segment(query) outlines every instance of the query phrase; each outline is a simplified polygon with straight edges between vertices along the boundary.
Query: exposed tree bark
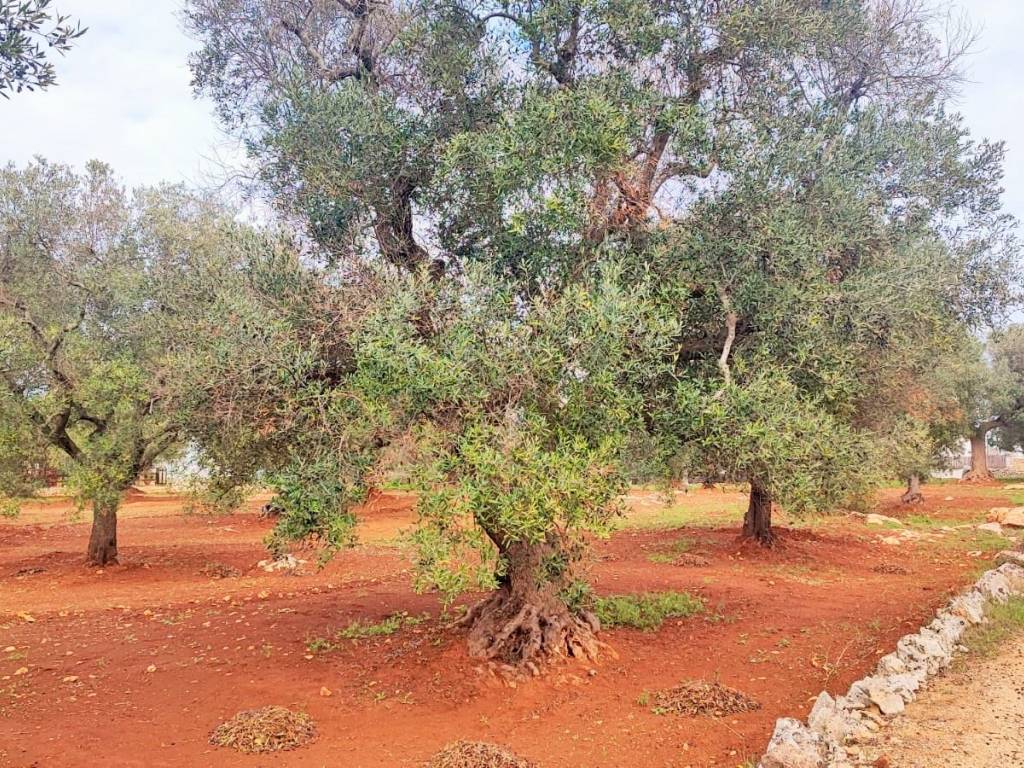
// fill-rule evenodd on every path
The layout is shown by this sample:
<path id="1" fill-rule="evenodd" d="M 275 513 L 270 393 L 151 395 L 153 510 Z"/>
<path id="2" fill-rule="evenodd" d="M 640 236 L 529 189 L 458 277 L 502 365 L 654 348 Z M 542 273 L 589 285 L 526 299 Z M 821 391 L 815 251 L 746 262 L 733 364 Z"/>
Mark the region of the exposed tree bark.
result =
<path id="1" fill-rule="evenodd" d="M 564 657 L 594 659 L 602 645 L 595 637 L 601 626 L 596 616 L 587 611 L 574 612 L 566 604 L 560 593 L 565 583 L 563 579 L 550 577 L 545 571 L 545 561 L 558 551 L 558 542 L 552 539 L 545 543 L 515 542 L 499 548 L 507 567 L 496 590 L 468 612 L 462 623 L 470 628 L 468 641 L 470 654 L 475 657 L 498 661 L 538 673 L 538 663 Z"/>
<path id="2" fill-rule="evenodd" d="M 776 541 L 772 528 L 772 500 L 770 494 L 759 478 L 750 478 L 750 493 L 748 507 L 744 520 L 743 533 L 743 538 L 752 538 L 765 547 L 772 547 Z"/>
<path id="3" fill-rule="evenodd" d="M 907 490 L 901 497 L 901 503 L 906 504 L 915 504 L 924 502 L 924 497 L 921 488 L 920 476 L 915 473 L 910 475 L 907 480 Z"/>
<path id="4" fill-rule="evenodd" d="M 112 500 L 95 501 L 93 505 L 93 522 L 87 552 L 87 559 L 90 564 L 102 566 L 118 562 L 117 537 L 117 512 L 119 504 L 119 496 L 112 496 Z"/>
<path id="5" fill-rule="evenodd" d="M 971 467 L 963 476 L 963 480 L 967 482 L 983 482 L 992 481 L 994 477 L 989 469 L 987 459 L 987 434 L 998 425 L 998 420 L 990 420 L 981 423 L 970 436 L 971 456 Z"/>

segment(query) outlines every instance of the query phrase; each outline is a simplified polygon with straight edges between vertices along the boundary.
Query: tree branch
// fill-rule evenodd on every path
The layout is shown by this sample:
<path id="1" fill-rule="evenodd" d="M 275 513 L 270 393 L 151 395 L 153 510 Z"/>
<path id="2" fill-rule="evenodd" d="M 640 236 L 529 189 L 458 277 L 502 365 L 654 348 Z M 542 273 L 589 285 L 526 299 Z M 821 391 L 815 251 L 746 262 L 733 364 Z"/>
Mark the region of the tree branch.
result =
<path id="1" fill-rule="evenodd" d="M 716 397 L 721 395 L 732 383 L 731 370 L 729 366 L 729 359 L 732 347 L 736 337 L 737 315 L 733 308 L 730 296 L 723 288 L 719 287 L 717 292 L 725 310 L 725 319 L 727 332 L 726 337 L 718 362 L 718 366 L 723 376 L 724 386 Z"/>

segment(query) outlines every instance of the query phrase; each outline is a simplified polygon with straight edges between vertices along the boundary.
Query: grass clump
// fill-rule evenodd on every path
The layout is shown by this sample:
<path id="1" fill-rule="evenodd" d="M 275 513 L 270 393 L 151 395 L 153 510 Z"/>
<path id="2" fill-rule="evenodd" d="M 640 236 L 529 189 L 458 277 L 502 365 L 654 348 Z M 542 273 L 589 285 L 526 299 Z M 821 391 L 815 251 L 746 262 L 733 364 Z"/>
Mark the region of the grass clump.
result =
<path id="1" fill-rule="evenodd" d="M 986 614 L 988 622 L 970 629 L 964 641 L 970 652 L 984 656 L 992 655 L 1010 638 L 1024 630 L 1024 597 L 1011 597 L 1006 604 L 993 603 L 989 607 Z"/>
<path id="2" fill-rule="evenodd" d="M 312 653 L 326 652 L 334 649 L 340 640 L 356 640 L 390 636 L 404 627 L 415 626 L 424 622 L 428 616 L 412 616 L 405 612 L 399 612 L 388 616 L 378 622 L 355 620 L 344 628 L 337 631 L 333 637 L 321 637 L 311 638 L 306 641 L 306 647 Z"/>
<path id="3" fill-rule="evenodd" d="M 677 556 L 667 553 L 654 553 L 647 556 L 648 561 L 657 564 L 674 564 Z"/>
<path id="4" fill-rule="evenodd" d="M 310 717 L 306 713 L 295 712 L 279 706 L 269 706 L 263 708 L 243 711 L 215 728 L 210 738 L 210 743 L 219 746 L 228 747 L 247 754 L 272 752 L 293 749 L 312 742 L 316 737 L 316 729 Z"/>
<path id="5" fill-rule="evenodd" d="M 630 627 L 645 630 L 658 629 L 666 619 L 692 616 L 704 611 L 704 604 L 700 599 L 684 592 L 667 591 L 658 593 L 650 593 L 639 595 L 618 595 L 595 599 L 595 612 L 604 627 Z"/>
<path id="6" fill-rule="evenodd" d="M 534 764 L 497 745 L 484 742 L 459 741 L 446 747 L 425 764 L 424 768 L 537 768 Z"/>

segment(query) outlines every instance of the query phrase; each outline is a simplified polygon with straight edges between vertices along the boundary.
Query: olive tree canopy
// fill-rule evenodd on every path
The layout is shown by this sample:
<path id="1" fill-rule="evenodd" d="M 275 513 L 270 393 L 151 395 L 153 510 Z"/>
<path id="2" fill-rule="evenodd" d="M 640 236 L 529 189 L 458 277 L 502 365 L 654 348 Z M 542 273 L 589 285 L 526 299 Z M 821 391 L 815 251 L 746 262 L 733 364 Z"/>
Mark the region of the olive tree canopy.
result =
<path id="1" fill-rule="evenodd" d="M 880 397 L 966 321 L 978 321 L 1007 300 L 1005 270 L 1014 256 L 1008 221 L 997 208 L 1001 146 L 973 143 L 943 105 L 958 81 L 956 63 L 971 36 L 939 38 L 930 9 L 918 0 L 759 3 L 742 0 L 494 2 L 490 0 L 189 0 L 185 19 L 203 46 L 192 60 L 195 86 L 214 100 L 223 123 L 244 139 L 257 169 L 257 187 L 306 233 L 323 258 L 322 282 L 345 294 L 371 269 L 377 293 L 371 310 L 337 334 L 351 354 L 327 388 L 358 407 L 365 435 L 333 443 L 372 471 L 390 440 L 411 438 L 421 470 L 420 578 L 448 590 L 470 584 L 467 546 L 480 553 L 494 595 L 469 614 L 473 652 L 514 662 L 559 654 L 591 655 L 595 623 L 576 579 L 584 533 L 607 531 L 629 456 L 643 443 L 666 465 L 682 451 L 751 480 L 752 534 L 769 541 L 765 504 L 814 505 L 847 490 L 887 416 Z M 348 518 L 347 501 L 336 496 L 330 504 L 301 504 L 283 527 L 341 532 L 322 521 Z M 267 377 L 257 397 L 292 403 L 294 384 Z M 308 465 L 299 440 L 286 442 L 296 466 Z M 332 329 L 324 325 L 312 359 L 327 348 Z"/>

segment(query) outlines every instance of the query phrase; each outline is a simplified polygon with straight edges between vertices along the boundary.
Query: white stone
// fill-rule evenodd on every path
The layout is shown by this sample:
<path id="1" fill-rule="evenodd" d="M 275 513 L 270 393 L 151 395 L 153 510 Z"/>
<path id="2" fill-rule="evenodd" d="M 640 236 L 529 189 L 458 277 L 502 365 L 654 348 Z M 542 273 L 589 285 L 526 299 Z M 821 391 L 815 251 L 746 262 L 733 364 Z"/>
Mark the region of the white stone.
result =
<path id="1" fill-rule="evenodd" d="M 905 708 L 904 698 L 891 687 L 887 680 L 883 678 L 874 680 L 868 687 L 868 694 L 870 699 L 879 709 L 883 715 L 892 716 L 902 713 Z"/>
<path id="2" fill-rule="evenodd" d="M 992 533 L 998 535 L 1003 535 L 1002 525 L 998 522 L 986 522 L 988 523 L 981 524 L 977 526 L 977 530 Z"/>
<path id="3" fill-rule="evenodd" d="M 934 674 L 951 661 L 952 648 L 944 643 L 934 631 L 924 628 L 917 633 L 905 636 L 897 642 L 897 653 L 912 671 L 923 667 L 927 669 L 928 674 Z"/>
<path id="4" fill-rule="evenodd" d="M 1016 594 L 1024 593 L 1024 552 L 1002 552 L 996 561 L 1002 563 L 997 570 L 1005 577 L 1012 591 Z"/>
<path id="5" fill-rule="evenodd" d="M 907 703 L 913 701 L 927 677 L 927 670 L 923 668 L 916 670 L 888 677 L 888 682 L 893 691 L 899 695 Z"/>
<path id="6" fill-rule="evenodd" d="M 826 741 L 839 745 L 846 743 L 850 739 L 862 736 L 865 731 L 865 725 L 861 720 L 857 712 L 838 706 L 837 701 L 831 697 L 828 693 L 823 691 L 816 700 L 807 720 L 809 728 L 823 737 Z"/>
<path id="7" fill-rule="evenodd" d="M 950 603 L 947 610 L 953 615 L 961 617 L 970 624 L 981 624 L 984 620 L 985 597 L 980 592 L 973 590 L 953 598 Z"/>
<path id="8" fill-rule="evenodd" d="M 907 672 L 907 667 L 904 661 L 895 653 L 890 653 L 880 659 L 877 668 L 877 673 L 883 676 L 901 674 Z"/>
<path id="9" fill-rule="evenodd" d="M 778 720 L 767 750 L 759 764 L 759 768 L 825 768 L 828 764 L 829 750 L 822 737 L 792 718 L 783 718 Z"/>
<path id="10" fill-rule="evenodd" d="M 1006 526 L 1017 527 L 1024 527 L 1024 507 L 1001 507 L 991 509 L 987 517 L 990 522 L 996 522 Z"/>
<path id="11" fill-rule="evenodd" d="M 899 519 L 875 513 L 866 514 L 865 520 L 866 524 L 871 525 L 883 526 L 890 525 L 903 526 L 903 523 Z"/>
<path id="12" fill-rule="evenodd" d="M 1006 603 L 1012 592 L 1009 582 L 1003 574 L 997 570 L 985 573 L 975 584 L 975 589 L 987 598 L 1002 603 Z"/>
<path id="13" fill-rule="evenodd" d="M 287 554 L 284 556 L 274 560 L 262 560 L 258 562 L 257 566 L 267 572 L 273 572 L 279 570 L 295 570 L 308 561 L 300 559 L 291 554 Z"/>

